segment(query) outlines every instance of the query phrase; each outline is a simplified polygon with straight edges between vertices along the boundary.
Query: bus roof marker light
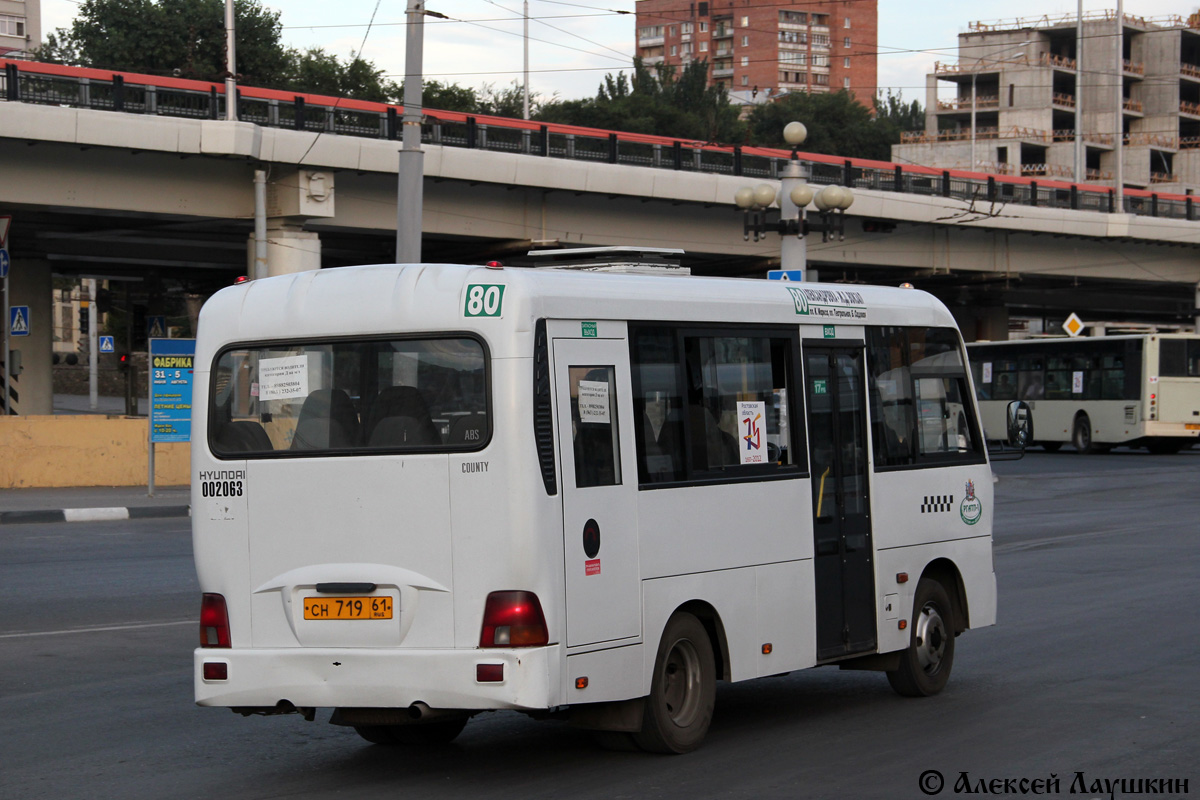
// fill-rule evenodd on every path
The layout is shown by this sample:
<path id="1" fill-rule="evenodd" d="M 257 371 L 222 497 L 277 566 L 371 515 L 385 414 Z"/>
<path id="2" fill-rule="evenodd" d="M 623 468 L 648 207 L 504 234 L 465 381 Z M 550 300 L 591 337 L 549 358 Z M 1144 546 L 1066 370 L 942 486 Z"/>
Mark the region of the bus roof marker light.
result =
<path id="1" fill-rule="evenodd" d="M 485 263 L 485 267 L 489 269 L 504 269 L 502 262 L 495 260 L 491 260 Z"/>

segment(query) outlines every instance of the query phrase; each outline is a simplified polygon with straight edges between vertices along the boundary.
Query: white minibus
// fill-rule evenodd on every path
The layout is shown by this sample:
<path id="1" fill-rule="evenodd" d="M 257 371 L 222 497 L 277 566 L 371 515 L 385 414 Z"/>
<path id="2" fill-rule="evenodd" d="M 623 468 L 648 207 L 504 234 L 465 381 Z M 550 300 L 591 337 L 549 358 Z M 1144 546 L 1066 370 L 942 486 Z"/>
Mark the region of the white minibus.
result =
<path id="1" fill-rule="evenodd" d="M 935 695 L 949 679 L 958 635 L 996 620 L 992 481 L 963 344 L 950 312 L 931 295 L 910 289 L 457 265 L 382 265 L 303 272 L 228 287 L 202 308 L 197 339 L 192 457 L 194 552 L 203 601 L 193 688 L 198 703 L 248 714 L 332 712 L 331 720 L 378 744 L 429 743 L 453 740 L 472 715 L 502 708 L 570 720 L 610 746 L 674 753 L 696 749 L 711 724 L 716 682 L 747 680 L 822 665 L 883 671 L 901 695 Z"/>

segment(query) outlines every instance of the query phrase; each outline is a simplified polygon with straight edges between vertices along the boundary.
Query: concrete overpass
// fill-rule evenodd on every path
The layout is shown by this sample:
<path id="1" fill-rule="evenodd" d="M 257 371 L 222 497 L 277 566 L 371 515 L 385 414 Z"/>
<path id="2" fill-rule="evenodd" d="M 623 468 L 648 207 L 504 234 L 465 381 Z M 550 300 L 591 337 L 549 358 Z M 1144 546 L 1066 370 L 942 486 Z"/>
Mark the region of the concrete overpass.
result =
<path id="1" fill-rule="evenodd" d="M 254 209 L 253 172 L 268 172 L 268 268 L 271 273 L 393 260 L 398 148 L 387 107 L 247 89 L 245 121 L 214 120 L 219 94 L 193 82 L 140 77 L 148 88 L 137 102 L 115 102 L 116 75 L 89 70 L 36 73 L 52 90 L 39 91 L 23 69 L 9 69 L 0 109 L 0 213 L 12 214 L 13 302 L 32 306 L 34 334 L 24 341 L 21 414 L 49 410 L 49 328 L 52 276 L 128 278 L 204 295 L 249 272 Z M 823 280 L 892 283 L 908 280 L 937 294 L 955 310 L 968 338 L 1005 336 L 1008 313 L 1192 323 L 1200 276 L 1200 226 L 1191 199 L 1133 192 L 1122 214 L 1107 212 L 1108 194 L 1065 184 L 1013 180 L 807 155 L 815 183 L 854 183 L 856 200 L 848 214 L 845 241 L 822 242 L 810 235 L 809 262 Z M 732 197 L 737 188 L 776 175 L 787 154 L 575 129 L 432 113 L 426 136 L 423 252 L 427 261 L 513 260 L 535 244 L 576 247 L 621 244 L 683 248 L 695 273 L 760 277 L 779 261 L 779 237 L 747 242 Z M 208 98 L 213 114 L 164 116 L 167 92 Z M 130 95 L 133 75 L 118 83 Z"/>

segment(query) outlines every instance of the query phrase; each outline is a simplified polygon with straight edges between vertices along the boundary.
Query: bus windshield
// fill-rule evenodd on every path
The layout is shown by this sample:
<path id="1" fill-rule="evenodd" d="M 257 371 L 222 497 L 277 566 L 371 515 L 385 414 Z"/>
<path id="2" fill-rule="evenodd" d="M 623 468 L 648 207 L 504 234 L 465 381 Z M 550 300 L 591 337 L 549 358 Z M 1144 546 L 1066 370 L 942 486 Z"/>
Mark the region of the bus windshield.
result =
<path id="1" fill-rule="evenodd" d="M 485 445 L 488 431 L 486 361 L 483 345 L 473 338 L 459 337 L 289 343 L 236 347 L 221 352 L 214 366 L 210 404 L 210 439 L 214 455 L 239 457 L 398 450 L 428 452 L 476 449 Z"/>

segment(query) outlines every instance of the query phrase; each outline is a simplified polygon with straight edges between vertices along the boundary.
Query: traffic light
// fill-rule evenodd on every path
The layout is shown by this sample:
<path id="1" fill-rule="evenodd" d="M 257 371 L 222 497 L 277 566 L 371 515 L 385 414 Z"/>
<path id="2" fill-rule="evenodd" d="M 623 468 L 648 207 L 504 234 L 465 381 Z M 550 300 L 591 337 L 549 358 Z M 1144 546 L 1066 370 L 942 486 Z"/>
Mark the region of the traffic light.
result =
<path id="1" fill-rule="evenodd" d="M 118 359 L 118 367 L 121 372 L 128 372 L 131 364 L 129 353 L 122 353 Z"/>
<path id="2" fill-rule="evenodd" d="M 86 335 L 90 333 L 89 320 L 89 314 L 87 302 L 82 302 L 79 311 L 79 327 L 81 334 Z"/>

